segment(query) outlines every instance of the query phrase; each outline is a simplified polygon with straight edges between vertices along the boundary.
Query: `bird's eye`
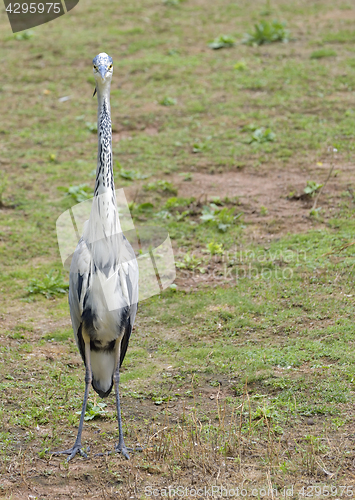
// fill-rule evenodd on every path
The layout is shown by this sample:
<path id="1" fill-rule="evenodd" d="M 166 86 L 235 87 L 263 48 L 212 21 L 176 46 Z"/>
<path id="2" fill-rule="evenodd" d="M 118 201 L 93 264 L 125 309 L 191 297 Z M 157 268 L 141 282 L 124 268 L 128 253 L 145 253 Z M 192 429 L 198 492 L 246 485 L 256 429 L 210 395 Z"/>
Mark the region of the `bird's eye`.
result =
<path id="1" fill-rule="evenodd" d="M 97 71 L 98 70 L 97 66 L 94 65 L 93 67 L 95 71 L 96 70 Z"/>
<path id="2" fill-rule="evenodd" d="M 113 66 L 111 63 L 108 68 L 108 70 L 111 70 Z"/>

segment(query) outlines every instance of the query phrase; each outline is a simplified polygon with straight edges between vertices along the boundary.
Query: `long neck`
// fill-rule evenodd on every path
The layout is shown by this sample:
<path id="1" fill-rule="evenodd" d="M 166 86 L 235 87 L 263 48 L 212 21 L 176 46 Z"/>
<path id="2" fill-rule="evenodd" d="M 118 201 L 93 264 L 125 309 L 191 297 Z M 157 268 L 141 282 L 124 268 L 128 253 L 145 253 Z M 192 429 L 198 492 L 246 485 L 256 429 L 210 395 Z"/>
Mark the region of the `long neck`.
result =
<path id="1" fill-rule="evenodd" d="M 107 246 L 108 242 L 108 238 L 113 237 L 121 232 L 121 227 L 117 207 L 115 192 L 113 173 L 112 154 L 112 132 L 110 112 L 110 92 L 109 83 L 108 85 L 97 87 L 98 99 L 98 153 L 95 188 L 89 223 L 85 237 L 88 242 L 96 242 L 101 241 L 101 243 L 96 243 L 96 251 L 102 243 Z M 108 254 L 109 250 L 107 247 L 101 254 Z M 100 258 L 100 251 L 95 258 Z"/>
<path id="2" fill-rule="evenodd" d="M 98 89 L 98 152 L 96 178 L 94 196 L 102 194 L 108 191 L 115 192 L 113 173 L 112 154 L 112 129 L 110 111 L 110 86 L 108 84 Z"/>

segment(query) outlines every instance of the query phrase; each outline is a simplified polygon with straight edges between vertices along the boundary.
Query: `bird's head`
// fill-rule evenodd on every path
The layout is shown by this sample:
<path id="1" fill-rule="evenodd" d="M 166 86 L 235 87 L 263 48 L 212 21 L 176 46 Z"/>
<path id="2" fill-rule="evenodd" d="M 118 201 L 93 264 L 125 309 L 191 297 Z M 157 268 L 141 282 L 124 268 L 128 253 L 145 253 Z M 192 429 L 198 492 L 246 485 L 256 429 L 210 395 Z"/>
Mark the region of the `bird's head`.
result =
<path id="1" fill-rule="evenodd" d="M 110 82 L 112 77 L 113 71 L 113 62 L 112 58 L 105 53 L 99 53 L 93 60 L 93 71 L 97 86 L 101 86 L 108 82 Z"/>

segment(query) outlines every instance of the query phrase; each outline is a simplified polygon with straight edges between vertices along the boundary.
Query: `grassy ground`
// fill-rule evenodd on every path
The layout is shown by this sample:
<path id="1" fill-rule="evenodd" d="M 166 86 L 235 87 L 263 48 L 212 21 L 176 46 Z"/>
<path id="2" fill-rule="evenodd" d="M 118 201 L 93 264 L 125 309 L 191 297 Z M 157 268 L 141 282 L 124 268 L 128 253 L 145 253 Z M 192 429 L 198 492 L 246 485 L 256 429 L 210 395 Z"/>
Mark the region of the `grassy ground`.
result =
<path id="1" fill-rule="evenodd" d="M 4 16 L 0 22 L 3 75 L 0 87 L 0 313 L 1 461 L 0 498 L 148 498 L 167 495 L 166 487 L 184 487 L 183 497 L 193 497 L 193 488 L 223 487 L 247 498 L 311 496 L 325 499 L 328 489 L 335 498 L 351 497 L 355 476 L 354 453 L 354 391 L 355 369 L 353 325 L 354 283 L 354 174 L 355 10 L 351 2 L 309 1 L 208 2 L 204 0 L 97 3 L 87 0 L 61 19 L 35 29 L 29 39 L 15 39 Z M 41 283 L 52 270 L 52 289 L 60 288 L 69 278 L 61 266 L 54 223 L 60 214 L 93 190 L 96 158 L 96 100 L 92 98 L 91 59 L 102 50 L 114 58 L 112 113 L 116 187 L 124 187 L 136 224 L 154 223 L 169 230 L 178 264 L 176 286 L 142 303 L 122 373 L 122 405 L 127 445 L 144 445 L 143 453 L 133 452 L 130 463 L 115 455 L 94 456 L 112 450 L 117 437 L 113 397 L 84 428 L 84 444 L 90 447 L 88 461 L 78 457 L 69 464 L 45 452 L 70 446 L 75 438 L 83 391 L 84 370 L 73 340 L 66 294 L 50 297 L 28 293 L 28 287 Z M 286 21 L 290 41 L 251 47 L 241 42 L 246 32 L 252 33 L 256 22 Z M 235 46 L 214 51 L 207 45 L 220 35 L 234 36 Z M 313 194 L 303 193 L 308 181 L 312 181 Z"/>

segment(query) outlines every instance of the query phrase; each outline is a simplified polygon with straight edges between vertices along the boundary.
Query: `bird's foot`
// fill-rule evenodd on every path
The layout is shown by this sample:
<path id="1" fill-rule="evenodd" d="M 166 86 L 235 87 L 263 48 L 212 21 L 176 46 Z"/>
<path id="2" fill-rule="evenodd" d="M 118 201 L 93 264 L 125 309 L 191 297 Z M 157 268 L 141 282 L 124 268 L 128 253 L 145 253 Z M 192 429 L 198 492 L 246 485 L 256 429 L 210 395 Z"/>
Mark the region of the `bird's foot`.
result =
<path id="1" fill-rule="evenodd" d="M 115 445 L 114 453 L 122 453 L 123 456 L 127 459 L 129 459 L 130 458 L 128 452 L 142 452 L 144 448 L 139 445 L 138 445 L 134 448 L 127 448 L 123 442 L 123 446 L 119 444 Z"/>
<path id="2" fill-rule="evenodd" d="M 68 450 L 49 452 L 53 455 L 60 455 L 64 454 L 69 455 L 67 459 L 67 463 L 68 462 L 73 458 L 75 457 L 75 456 L 79 451 L 80 455 L 84 458 L 87 458 L 87 454 L 83 451 L 81 445 L 75 445 L 70 449 L 66 449 Z"/>
<path id="3" fill-rule="evenodd" d="M 116 445 L 115 446 L 114 453 L 121 453 L 128 461 L 130 457 L 129 455 L 128 452 L 129 451 L 133 452 L 133 449 L 129 448 L 126 447 L 124 443 Z"/>

